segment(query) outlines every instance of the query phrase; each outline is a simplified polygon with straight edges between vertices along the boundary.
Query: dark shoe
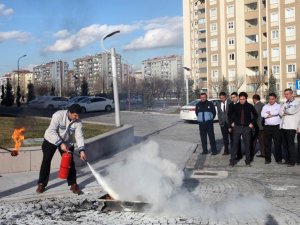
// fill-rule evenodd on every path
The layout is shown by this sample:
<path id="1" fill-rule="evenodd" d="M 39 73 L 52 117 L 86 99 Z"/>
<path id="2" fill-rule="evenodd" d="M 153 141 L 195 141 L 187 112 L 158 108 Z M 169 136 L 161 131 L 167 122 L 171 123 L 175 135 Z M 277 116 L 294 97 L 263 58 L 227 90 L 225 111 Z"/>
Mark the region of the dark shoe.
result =
<path id="1" fill-rule="evenodd" d="M 266 156 L 259 154 L 261 155 L 256 155 L 256 157 L 264 158 Z"/>
<path id="2" fill-rule="evenodd" d="M 275 162 L 278 164 L 282 164 L 282 161 L 280 160 Z"/>
<path id="3" fill-rule="evenodd" d="M 209 153 L 208 152 L 203 152 L 200 154 L 204 155 Z"/>
<path id="4" fill-rule="evenodd" d="M 270 161 L 265 161 L 265 164 L 270 164 L 272 162 Z"/>
<path id="5" fill-rule="evenodd" d="M 40 194 L 44 192 L 45 190 L 45 186 L 41 183 L 39 183 L 37 188 L 36 191 L 39 195 Z"/>
<path id="6" fill-rule="evenodd" d="M 252 166 L 251 163 L 246 163 L 247 168 L 248 167 L 251 167 Z"/>
<path id="7" fill-rule="evenodd" d="M 70 188 L 71 191 L 75 194 L 80 195 L 82 193 L 81 190 L 80 191 L 77 184 L 72 184 Z"/>
<path id="8" fill-rule="evenodd" d="M 236 163 L 234 160 L 230 160 L 229 166 L 233 167 L 237 164 Z"/>
<path id="9" fill-rule="evenodd" d="M 293 163 L 289 163 L 288 165 L 287 163 L 287 167 L 294 167 L 296 165 Z"/>
<path id="10" fill-rule="evenodd" d="M 229 152 L 225 152 L 221 155 L 229 155 Z"/>
<path id="11" fill-rule="evenodd" d="M 215 153 L 211 153 L 211 155 L 217 155 L 218 153 L 216 151 Z"/>

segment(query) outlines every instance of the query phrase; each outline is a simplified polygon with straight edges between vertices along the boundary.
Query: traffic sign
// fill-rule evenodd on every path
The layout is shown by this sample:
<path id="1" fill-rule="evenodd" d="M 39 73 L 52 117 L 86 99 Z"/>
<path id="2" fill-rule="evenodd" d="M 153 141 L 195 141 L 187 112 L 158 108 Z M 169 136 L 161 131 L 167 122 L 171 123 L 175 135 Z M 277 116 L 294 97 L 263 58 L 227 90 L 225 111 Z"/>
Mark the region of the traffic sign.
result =
<path id="1" fill-rule="evenodd" d="M 296 79 L 295 84 L 296 90 L 300 90 L 300 79 Z"/>

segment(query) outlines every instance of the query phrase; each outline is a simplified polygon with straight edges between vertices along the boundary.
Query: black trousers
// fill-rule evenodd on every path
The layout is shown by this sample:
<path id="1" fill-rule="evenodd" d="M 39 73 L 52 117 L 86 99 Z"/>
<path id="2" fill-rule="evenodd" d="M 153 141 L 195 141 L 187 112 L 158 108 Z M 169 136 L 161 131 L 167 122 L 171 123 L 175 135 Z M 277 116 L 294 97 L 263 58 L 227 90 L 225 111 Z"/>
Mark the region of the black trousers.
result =
<path id="1" fill-rule="evenodd" d="M 199 128 L 201 141 L 203 152 L 206 153 L 208 152 L 207 145 L 207 135 L 208 135 L 212 152 L 212 153 L 216 154 L 217 152 L 215 137 L 214 130 L 213 121 L 207 121 L 205 122 L 201 122 L 197 124 L 199 124 Z"/>
<path id="2" fill-rule="evenodd" d="M 228 150 L 229 142 L 229 138 L 230 136 L 230 141 L 232 144 L 232 135 L 230 135 L 229 130 L 228 132 L 229 127 L 227 123 L 226 122 L 222 125 L 220 125 L 220 127 L 222 135 L 224 146 L 224 153 L 229 153 L 229 148 Z"/>
<path id="3" fill-rule="evenodd" d="M 274 149 L 275 149 L 274 153 L 274 157 L 276 162 L 281 162 L 282 160 L 281 141 L 281 135 L 279 125 L 275 125 L 273 126 L 269 125 L 265 125 L 264 128 L 264 142 L 265 156 L 265 160 L 269 162 L 271 162 L 272 148 L 272 141 L 274 144 Z"/>
<path id="4" fill-rule="evenodd" d="M 246 159 L 245 161 L 247 164 L 251 162 L 250 146 L 251 144 L 251 128 L 247 126 L 235 126 L 233 129 L 233 149 L 231 152 L 231 161 L 233 161 L 236 159 L 238 150 L 239 148 L 239 143 L 242 136 L 243 140 L 245 151 Z"/>
<path id="5" fill-rule="evenodd" d="M 298 133 L 297 136 L 298 149 L 297 156 L 297 163 L 300 164 L 300 133 Z"/>
<path id="6" fill-rule="evenodd" d="M 242 159 L 243 156 L 241 146 L 241 137 L 238 141 L 238 149 L 236 155 L 237 159 Z M 231 147 L 231 151 L 229 152 L 232 152 L 234 147 L 233 138 L 233 129 L 230 133 Z"/>
<path id="7" fill-rule="evenodd" d="M 295 141 L 296 130 L 290 129 L 281 129 L 282 139 L 283 148 L 285 153 L 285 159 L 287 163 L 292 164 L 294 165 L 296 162 L 296 156 L 297 158 L 295 146 L 294 140 Z"/>
<path id="8" fill-rule="evenodd" d="M 58 147 L 56 145 L 52 144 L 46 140 L 45 139 L 42 145 L 43 157 L 43 158 L 40 170 L 39 178 L 38 183 L 42 183 L 45 186 L 47 186 L 49 179 L 51 163 L 53 157 Z M 72 156 L 71 165 L 68 176 L 67 180 L 69 186 L 76 183 L 76 173 L 75 164 L 73 158 L 73 154 Z M 74 146 L 69 149 L 69 151 L 73 152 L 74 150 Z M 61 156 L 64 152 L 59 147 L 59 149 Z"/>

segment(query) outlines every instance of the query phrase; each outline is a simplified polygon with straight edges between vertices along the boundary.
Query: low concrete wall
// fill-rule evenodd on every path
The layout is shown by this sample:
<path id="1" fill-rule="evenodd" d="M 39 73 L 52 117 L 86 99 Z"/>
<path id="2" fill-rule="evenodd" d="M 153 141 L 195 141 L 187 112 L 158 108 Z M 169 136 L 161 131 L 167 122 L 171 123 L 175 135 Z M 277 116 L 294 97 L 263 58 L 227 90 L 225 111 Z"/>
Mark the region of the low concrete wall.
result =
<path id="1" fill-rule="evenodd" d="M 124 126 L 115 129 L 109 132 L 85 140 L 86 150 L 87 157 L 89 162 L 99 159 L 104 156 L 114 154 L 124 149 L 129 146 L 133 143 L 133 125 L 122 125 Z M 42 153 L 41 146 L 34 147 L 22 147 L 17 157 L 12 157 L 9 152 L 0 149 L 0 174 L 7 173 L 35 171 L 39 170 L 42 160 Z M 56 151 L 51 164 L 51 168 L 59 168 L 60 164 L 61 158 L 59 151 Z M 86 164 L 76 156 L 74 156 L 76 166 L 82 166 Z M 84 123 L 90 123 L 85 121 Z"/>

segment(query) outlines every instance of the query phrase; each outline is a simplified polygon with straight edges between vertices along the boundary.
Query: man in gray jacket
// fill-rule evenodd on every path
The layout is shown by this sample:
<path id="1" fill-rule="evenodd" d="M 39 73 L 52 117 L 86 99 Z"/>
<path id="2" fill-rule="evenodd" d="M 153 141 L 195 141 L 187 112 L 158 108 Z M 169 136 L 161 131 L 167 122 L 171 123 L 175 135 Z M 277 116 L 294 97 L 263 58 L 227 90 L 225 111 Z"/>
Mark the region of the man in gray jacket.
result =
<path id="1" fill-rule="evenodd" d="M 82 131 L 82 124 L 79 119 L 79 115 L 82 111 L 81 107 L 77 104 L 72 104 L 68 110 L 61 110 L 54 113 L 49 126 L 45 132 L 44 139 L 42 146 L 43 156 L 43 160 L 41 166 L 38 183 L 37 193 L 43 193 L 48 183 L 50 172 L 51 161 L 57 149 L 59 149 L 61 155 L 65 152 L 69 151 L 74 153 L 74 145 L 72 140 L 74 135 L 78 147 L 81 160 L 86 160 L 86 157 L 84 149 L 84 139 Z M 80 194 L 76 180 L 76 173 L 75 164 L 72 156 L 71 164 L 69 172 L 67 179 L 71 191 L 76 194 Z"/>
<path id="2" fill-rule="evenodd" d="M 258 140 L 259 142 L 260 155 L 257 155 L 257 157 L 265 157 L 264 144 L 264 129 L 262 123 L 261 111 L 264 106 L 264 104 L 260 101 L 260 97 L 258 94 L 254 94 L 252 98 L 253 99 L 254 107 L 258 115 L 258 118 L 256 123 L 254 126 L 254 134 L 252 138 L 251 151 L 251 157 L 253 158 L 256 152 L 256 146 Z"/>
<path id="3" fill-rule="evenodd" d="M 221 131 L 223 139 L 224 148 L 224 152 L 223 155 L 229 155 L 229 137 L 231 138 L 230 142 L 232 142 L 231 136 L 229 132 L 229 129 L 230 127 L 228 123 L 228 113 L 229 105 L 231 102 L 227 97 L 225 92 L 220 92 L 219 95 L 220 102 L 217 102 L 218 119 L 220 126 Z"/>

